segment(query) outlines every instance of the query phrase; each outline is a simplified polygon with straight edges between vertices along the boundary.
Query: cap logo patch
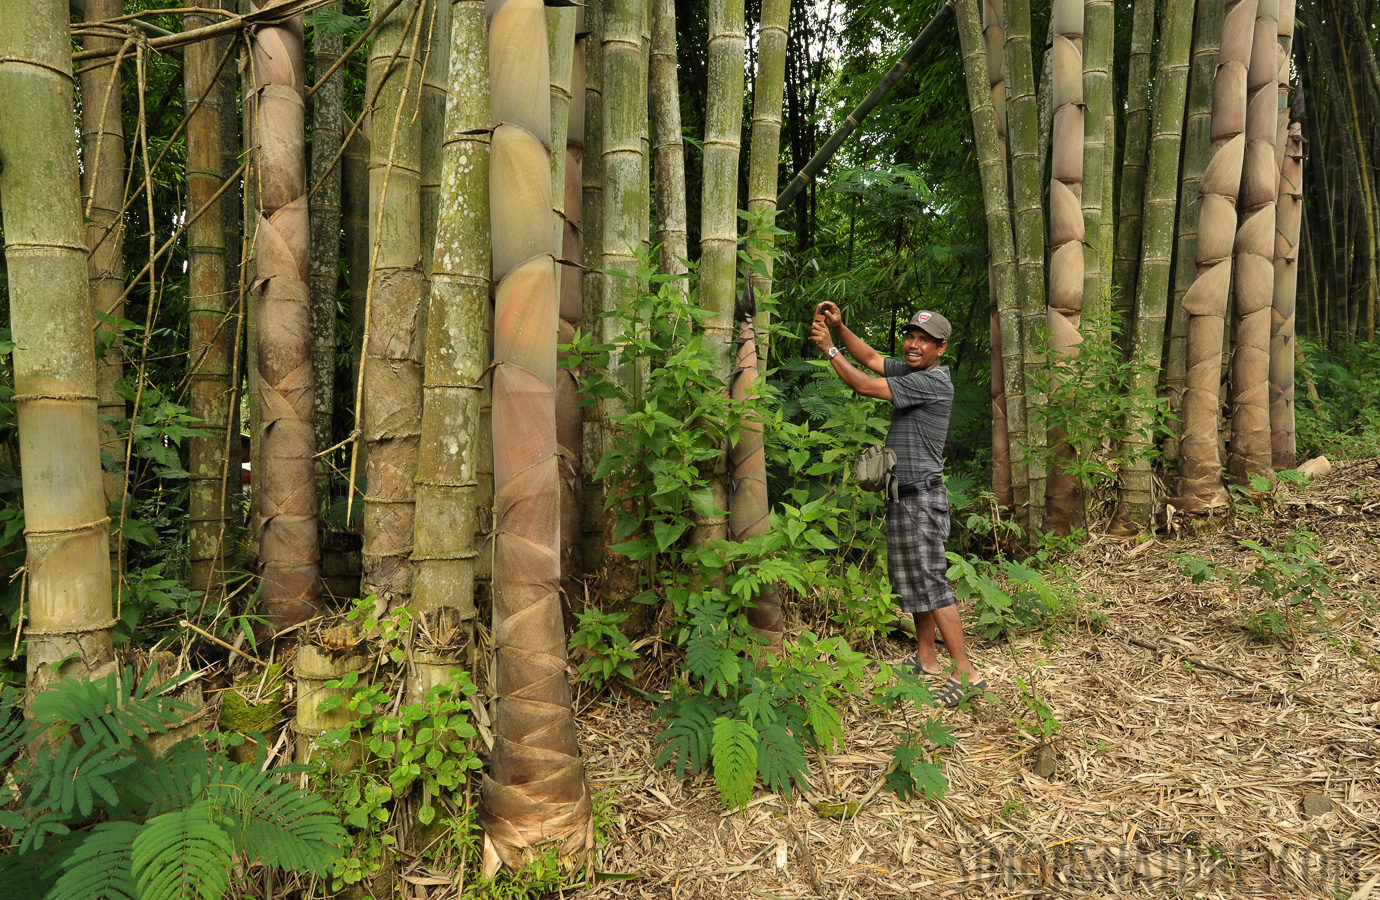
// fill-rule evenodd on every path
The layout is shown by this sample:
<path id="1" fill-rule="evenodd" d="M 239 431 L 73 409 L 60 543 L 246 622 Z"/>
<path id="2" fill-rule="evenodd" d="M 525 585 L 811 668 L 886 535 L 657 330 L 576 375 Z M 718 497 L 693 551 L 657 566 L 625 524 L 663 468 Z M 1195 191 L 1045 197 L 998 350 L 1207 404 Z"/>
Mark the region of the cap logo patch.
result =
<path id="1" fill-rule="evenodd" d="M 927 322 L 931 317 L 931 313 L 927 312 L 923 312 L 917 315 L 917 320 L 920 322 Z"/>

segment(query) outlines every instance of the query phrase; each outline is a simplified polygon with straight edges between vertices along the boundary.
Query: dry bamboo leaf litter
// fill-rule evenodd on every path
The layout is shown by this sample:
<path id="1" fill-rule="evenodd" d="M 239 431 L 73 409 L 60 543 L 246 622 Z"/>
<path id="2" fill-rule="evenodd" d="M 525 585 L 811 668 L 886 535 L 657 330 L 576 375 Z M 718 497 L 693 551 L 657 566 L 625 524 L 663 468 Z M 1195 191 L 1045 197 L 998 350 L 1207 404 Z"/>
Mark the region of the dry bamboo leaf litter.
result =
<path id="1" fill-rule="evenodd" d="M 1093 540 L 1064 562 L 1089 612 L 1106 616 L 1102 632 L 1086 625 L 1018 635 L 1009 645 L 974 642 L 973 651 L 990 675 L 991 699 L 944 717 L 958 743 L 942 755 L 950 792 L 940 801 L 903 801 L 878 791 L 853 819 L 822 819 L 812 804 L 860 801 L 881 777 L 903 716 L 853 699 L 841 709 L 848 743 L 836 753 L 810 757 L 811 790 L 788 799 L 758 792 L 747 808 L 724 813 L 711 777 L 698 775 L 682 783 L 651 766 L 657 729 L 646 706 L 600 699 L 581 713 L 587 764 L 599 791 L 609 791 L 613 827 L 599 870 L 642 873 L 639 881 L 602 882 L 585 893 L 608 898 L 838 898 L 1120 896 L 1133 897 L 1339 897 L 1371 895 L 1380 878 L 1380 614 L 1380 469 L 1374 461 L 1341 465 L 1331 478 L 1303 487 L 1282 486 L 1280 499 L 1255 516 L 1214 523 L 1218 530 L 1139 543 Z M 1275 548 L 1295 530 L 1313 531 L 1332 575 L 1319 629 L 1311 616 L 1293 640 L 1261 645 L 1241 625 L 1258 599 L 1245 583 L 1256 562 L 1240 538 Z M 1049 706 L 1060 727 L 1051 745 L 1058 763 L 1048 779 L 1032 773 L 1038 747 L 1015 719 L 1032 720 L 1015 683 L 1018 676 Z M 1238 575 L 1238 590 L 1224 577 L 1194 585 L 1178 560 L 1192 556 Z M 894 664 L 907 654 L 905 645 L 880 639 L 869 651 Z M 1306 815 L 1302 798 L 1313 793 L 1331 802 L 1328 810 Z"/>

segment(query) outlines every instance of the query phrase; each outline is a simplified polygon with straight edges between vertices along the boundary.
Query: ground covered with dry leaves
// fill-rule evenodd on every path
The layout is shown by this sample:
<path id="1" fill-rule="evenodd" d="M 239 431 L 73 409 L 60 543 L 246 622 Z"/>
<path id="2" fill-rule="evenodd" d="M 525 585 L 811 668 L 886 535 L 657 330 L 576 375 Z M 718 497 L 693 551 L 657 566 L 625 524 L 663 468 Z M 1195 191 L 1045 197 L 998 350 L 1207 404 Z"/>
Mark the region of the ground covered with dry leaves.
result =
<path id="1" fill-rule="evenodd" d="M 725 812 L 709 775 L 682 782 L 654 768 L 656 726 L 646 704 L 604 697 L 583 703 L 579 718 L 591 780 L 610 800 L 599 871 L 626 877 L 602 880 L 580 896 L 618 898 L 838 898 L 1117 896 L 1364 898 L 1380 879 L 1380 463 L 1340 465 L 1336 473 L 1305 488 L 1281 487 L 1281 501 L 1191 535 L 1163 536 L 1138 544 L 1094 537 L 1065 563 L 1083 600 L 1080 612 L 1058 627 L 1018 634 L 1010 643 L 975 642 L 971 648 L 992 686 L 987 698 L 943 715 L 958 742 L 939 754 L 950 788 L 941 800 L 899 800 L 891 791 L 877 791 L 905 716 L 858 699 L 843 714 L 847 746 L 811 759 L 811 791 L 787 799 L 761 792 L 742 810 Z M 1257 560 L 1238 539 L 1276 546 L 1297 529 L 1317 533 L 1332 595 L 1291 634 L 1264 644 L 1242 626 L 1261 598 L 1249 585 L 1234 589 L 1229 571 L 1243 583 Z M 1029 732 L 1036 700 L 1046 705 L 1059 726 L 1046 751 Z M 914 646 L 882 638 L 863 649 L 881 660 L 899 664 Z M 866 800 L 852 819 L 823 817 L 817 804 Z M 1217 568 L 1220 576 L 1194 584 L 1180 557 L 1198 558 Z"/>

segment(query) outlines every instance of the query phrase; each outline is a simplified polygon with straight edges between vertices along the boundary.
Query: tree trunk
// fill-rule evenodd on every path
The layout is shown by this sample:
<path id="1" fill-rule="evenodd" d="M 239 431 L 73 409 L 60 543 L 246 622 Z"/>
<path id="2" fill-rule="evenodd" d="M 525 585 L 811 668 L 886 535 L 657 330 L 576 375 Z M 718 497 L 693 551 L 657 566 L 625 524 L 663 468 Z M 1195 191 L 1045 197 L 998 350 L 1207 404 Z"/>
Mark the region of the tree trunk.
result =
<path id="1" fill-rule="evenodd" d="M 336 317 L 341 223 L 341 167 L 334 164 L 343 140 L 343 118 L 344 72 L 342 67 L 314 93 L 310 183 L 319 186 L 309 200 L 311 235 L 311 338 L 315 412 L 314 421 L 316 451 L 320 452 L 332 445 L 332 418 L 335 394 L 334 386 Z M 315 72 L 318 78 L 336 62 L 343 50 L 342 36 L 317 28 L 314 33 Z M 329 509 L 331 461 L 323 456 L 314 461 L 318 510 L 323 515 Z M 340 2 L 333 2 L 323 9 L 339 12 Z"/>
<path id="2" fill-rule="evenodd" d="M 656 187 L 656 239 L 659 269 L 665 274 L 682 275 L 687 272 L 687 223 L 684 146 L 682 136 L 677 65 L 675 0 L 652 0 L 652 42 L 649 67 L 649 97 L 653 138 L 654 180 Z M 677 282 L 683 294 L 689 291 L 688 278 Z M 764 25 L 763 40 L 769 39 Z M 782 0 L 771 0 L 779 5 Z"/>
<path id="3" fill-rule="evenodd" d="M 648 200 L 643 187 L 643 143 L 648 121 L 647 72 L 642 51 L 642 29 L 648 8 L 645 0 L 611 0 L 601 5 L 602 161 L 603 198 L 599 269 L 635 273 L 647 218 Z M 602 516 L 603 541 L 600 586 L 603 609 L 630 614 L 623 627 L 640 632 L 646 607 L 629 602 L 638 589 L 639 566 L 608 548 L 613 538 L 617 512 L 610 507 Z M 600 403 L 596 425 L 599 433 L 594 463 L 613 445 L 617 428 L 611 419 L 624 411 L 621 401 L 611 399 Z M 610 353 L 610 371 L 628 398 L 641 396 L 641 364 L 623 361 L 619 349 Z M 612 312 L 624 306 L 632 286 L 629 280 L 601 274 L 599 296 L 600 312 Z M 613 319 L 597 317 L 593 324 L 600 343 L 618 345 L 625 339 Z M 605 482 L 598 499 L 619 495 L 619 485 L 612 478 Z M 592 501 L 586 491 L 586 505 Z"/>
<path id="4" fill-rule="evenodd" d="M 210 609 L 219 609 L 223 600 L 228 515 L 227 452 L 231 397 L 230 313 L 222 200 L 210 201 L 222 182 L 221 92 L 215 81 L 220 49 L 215 41 L 202 41 L 187 46 L 184 53 L 184 89 L 188 111 L 201 101 L 186 126 L 188 215 L 193 218 L 187 230 L 190 413 L 200 420 L 205 436 L 188 438 L 189 476 L 189 551 L 191 588 L 202 591 Z M 211 16 L 188 13 L 184 26 L 189 30 L 216 21 Z M 196 6 L 219 10 L 220 0 L 198 0 Z"/>
<path id="5" fill-rule="evenodd" d="M 378 596 L 392 606 L 406 603 L 411 593 L 411 570 L 418 440 L 421 412 L 424 277 L 421 244 L 419 93 L 422 79 L 425 12 L 419 0 L 408 15 L 404 7 L 397 8 L 375 32 L 369 60 L 371 84 L 379 85 L 374 113 L 370 169 L 370 221 L 373 228 L 363 382 L 363 431 L 368 450 L 363 508 L 363 594 Z"/>
<path id="6" fill-rule="evenodd" d="M 1259 0 L 1248 72 L 1248 101 L 1245 128 L 1246 143 L 1239 196 L 1240 220 L 1234 247 L 1233 289 L 1235 313 L 1234 348 L 1231 355 L 1232 435 L 1227 465 L 1229 475 L 1244 484 L 1251 475 L 1271 477 L 1269 398 L 1270 326 L 1274 282 L 1273 267 L 1279 170 L 1275 168 L 1274 149 L 1277 127 L 1278 20 L 1279 0 Z"/>
<path id="7" fill-rule="evenodd" d="M 1135 298 L 1130 359 L 1134 365 L 1131 389 L 1135 402 L 1127 416 L 1126 454 L 1130 459 L 1121 479 L 1118 514 L 1112 524 L 1112 532 L 1131 536 L 1152 525 L 1155 504 L 1149 448 L 1154 438 L 1149 412 L 1156 400 L 1168 302 L 1183 125 L 1194 18 L 1194 0 L 1172 0 L 1165 9 L 1158 69 L 1154 84 L 1153 106 L 1154 132 L 1149 151 L 1143 222 L 1143 238 Z"/>
<path id="8" fill-rule="evenodd" d="M 1081 197 L 1085 171 L 1084 84 L 1082 55 L 1084 22 L 1084 6 L 1077 0 L 1055 0 L 1053 12 L 1055 24 L 1053 87 L 1054 120 L 1051 144 L 1049 308 L 1047 322 L 1052 360 L 1056 364 L 1077 354 L 1081 338 L 1079 330 L 1085 299 L 1085 262 L 1097 256 L 1092 252 L 1084 254 L 1085 218 Z M 1065 465 L 1075 454 L 1060 429 L 1050 428 L 1047 433 L 1053 461 L 1047 483 L 1045 525 L 1057 534 L 1066 534 L 1077 525 L 1081 516 L 1081 491 Z"/>
<path id="9" fill-rule="evenodd" d="M 1209 162 L 1200 183 L 1201 206 L 1196 247 L 1197 276 L 1182 301 L 1189 317 L 1186 390 L 1183 406 L 1183 425 L 1175 506 L 1194 514 L 1207 513 L 1226 507 L 1228 500 L 1222 480 L 1218 434 L 1223 336 L 1237 217 L 1235 203 L 1240 188 L 1246 139 L 1247 72 L 1257 8 L 1256 0 L 1229 0 L 1225 12 L 1219 61 L 1214 78 Z"/>
<path id="10" fill-rule="evenodd" d="M 416 488 L 414 607 L 419 610 L 450 608 L 458 610 L 465 643 L 472 642 L 476 617 L 474 589 L 478 447 L 491 438 L 479 428 L 480 384 L 485 371 L 490 260 L 489 237 L 489 75 L 484 3 L 480 0 L 451 0 L 448 91 L 439 182 L 441 187 L 426 342 L 424 398 L 419 447 L 419 475 Z"/>
<path id="11" fill-rule="evenodd" d="M 790 0 L 767 0 L 763 3 L 757 51 L 757 71 L 754 79 L 747 207 L 751 213 L 770 213 L 774 223 L 777 208 L 776 197 L 779 185 L 780 151 Z M 758 236 L 759 255 L 764 272 L 752 271 L 748 276 L 757 297 L 765 298 L 771 293 L 774 260 L 770 252 L 776 238 L 770 232 Z M 765 363 L 769 356 L 770 310 L 760 303 L 754 316 L 754 331 L 759 362 Z"/>
<path id="12" fill-rule="evenodd" d="M 516 868 L 540 845 L 554 844 L 567 865 L 584 865 L 594 848 L 591 800 L 576 739 L 566 667 L 566 644 L 559 599 L 559 477 L 555 425 L 555 362 L 558 308 L 552 240 L 550 89 L 544 9 L 539 0 L 500 0 L 489 19 L 490 84 L 493 128 L 490 164 L 491 225 L 497 302 L 494 333 L 493 424 L 497 519 L 495 523 L 493 669 L 495 743 L 481 791 L 480 823 L 485 829 L 484 870 L 491 876 L 501 864 Z"/>
<path id="13" fill-rule="evenodd" d="M 119 331 L 101 316 L 117 321 L 124 318 L 123 244 L 125 230 L 122 217 L 125 152 L 121 110 L 122 85 L 118 63 L 91 69 L 82 75 L 82 188 L 87 240 L 90 302 L 96 315 L 97 343 L 106 347 L 97 360 L 97 388 L 101 446 L 116 462 L 116 471 L 102 473 L 106 505 L 119 502 L 125 490 L 124 447 L 116 422 L 127 418 L 126 403 L 115 387 L 123 375 L 123 342 Z M 122 0 L 87 0 L 86 15 L 88 21 L 103 21 L 121 15 Z M 122 39 L 89 33 L 82 42 L 87 51 L 122 46 Z M 120 573 L 121 548 L 117 539 L 111 541 L 111 571 L 118 580 Z"/>
<path id="14" fill-rule="evenodd" d="M 100 458 L 97 385 L 87 262 L 79 192 L 67 4 L 58 0 L 0 1 L 0 124 L 0 212 L 3 216 L 13 350 L 14 394 L 18 421 L 21 477 L 24 501 L 29 618 L 25 628 L 29 696 L 63 675 L 99 676 L 113 665 L 111 583 L 108 524 Z"/>
<path id="15" fill-rule="evenodd" d="M 303 22 L 299 14 L 278 25 L 261 27 L 253 32 L 251 47 L 256 84 L 252 112 L 259 153 L 256 277 L 258 285 L 258 357 L 261 416 L 260 456 L 256 458 L 256 485 L 260 491 L 260 561 L 262 568 L 261 606 L 270 627 L 277 631 L 316 615 L 321 591 L 314 472 L 314 413 L 309 324 L 309 229 L 305 179 Z M 279 5 L 278 0 L 253 0 L 256 10 Z"/>

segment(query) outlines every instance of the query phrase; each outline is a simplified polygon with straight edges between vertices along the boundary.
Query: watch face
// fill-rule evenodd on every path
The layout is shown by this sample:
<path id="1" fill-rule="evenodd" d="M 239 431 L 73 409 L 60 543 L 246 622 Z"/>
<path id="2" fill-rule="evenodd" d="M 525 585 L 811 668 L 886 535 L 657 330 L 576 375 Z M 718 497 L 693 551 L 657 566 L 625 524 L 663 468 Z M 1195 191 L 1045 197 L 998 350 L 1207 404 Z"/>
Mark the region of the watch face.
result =
<path id="1" fill-rule="evenodd" d="M 837 347 L 831 347 L 829 350 L 828 355 L 831 359 L 837 356 L 839 351 L 838 351 Z"/>

